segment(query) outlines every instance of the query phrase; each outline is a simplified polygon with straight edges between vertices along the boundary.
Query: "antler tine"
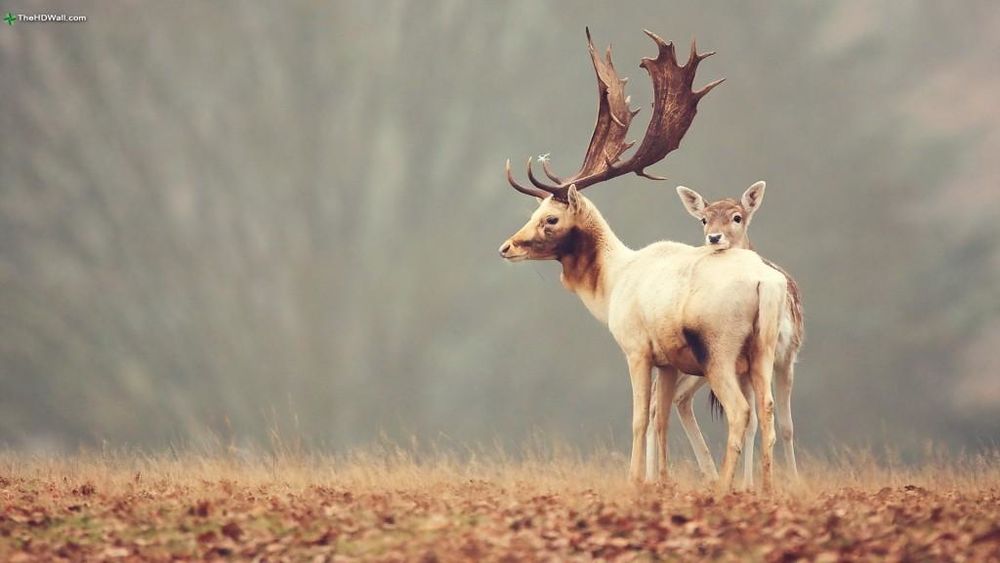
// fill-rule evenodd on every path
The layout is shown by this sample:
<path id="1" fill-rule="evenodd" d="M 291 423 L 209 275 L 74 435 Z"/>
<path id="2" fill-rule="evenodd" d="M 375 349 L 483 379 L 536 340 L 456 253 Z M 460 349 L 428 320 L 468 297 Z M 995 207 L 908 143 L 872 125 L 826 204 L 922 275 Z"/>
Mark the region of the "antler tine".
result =
<path id="1" fill-rule="evenodd" d="M 643 32 L 653 40 L 661 51 L 668 47 L 668 43 L 662 38 L 655 33 L 649 30 L 644 28 Z"/>
<path id="2" fill-rule="evenodd" d="M 693 83 L 697 68 L 701 61 L 715 53 L 714 52 L 710 52 L 702 54 L 697 53 L 696 39 L 692 38 L 691 47 L 688 59 L 682 68 L 683 68 L 687 86 L 690 87 Z"/>
<path id="3" fill-rule="evenodd" d="M 505 166 L 506 176 L 507 180 L 512 187 L 518 191 L 527 195 L 535 197 L 544 198 L 548 197 L 549 194 L 541 190 L 534 188 L 522 186 L 517 182 L 513 178 L 510 165 L 510 159 L 508 158 Z"/>
<path id="4" fill-rule="evenodd" d="M 642 169 L 635 172 L 636 175 L 652 180 L 659 181 L 663 181 L 669 179 L 662 176 L 653 175 L 646 172 Z"/>
<path id="5" fill-rule="evenodd" d="M 561 186 L 554 186 L 546 184 L 540 181 L 534 176 L 532 166 L 533 157 L 529 157 L 527 163 L 527 175 L 530 182 L 536 187 L 554 194 L 559 190 Z"/>
<path id="6" fill-rule="evenodd" d="M 690 54 L 688 61 L 685 65 L 686 69 L 693 63 L 695 66 L 703 60 L 715 54 L 715 51 L 711 51 L 703 53 L 697 53 L 696 39 L 692 38 Z"/>
<path id="7" fill-rule="evenodd" d="M 674 45 L 672 41 L 668 42 L 666 41 L 656 34 L 647 29 L 642 30 L 657 44 L 659 52 L 658 57 L 666 55 L 667 59 L 675 65 L 677 64 L 675 49 Z"/>
<path id="8" fill-rule="evenodd" d="M 722 78 L 717 80 L 710 83 L 697 91 L 693 92 L 693 95 L 699 100 L 706 95 L 713 89 L 717 86 L 722 83 L 727 79 Z"/>
<path id="9" fill-rule="evenodd" d="M 547 177 L 558 184 L 563 184 L 564 180 L 560 177 L 552 172 L 549 167 L 547 159 L 541 159 L 543 170 Z"/>

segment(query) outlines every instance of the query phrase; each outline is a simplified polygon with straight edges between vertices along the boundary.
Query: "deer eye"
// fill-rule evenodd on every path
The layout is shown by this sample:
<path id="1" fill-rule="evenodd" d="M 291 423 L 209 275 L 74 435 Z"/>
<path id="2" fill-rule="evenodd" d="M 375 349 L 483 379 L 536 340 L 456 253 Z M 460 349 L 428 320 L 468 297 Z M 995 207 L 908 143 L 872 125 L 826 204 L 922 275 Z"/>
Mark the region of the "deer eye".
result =
<path id="1" fill-rule="evenodd" d="M 741 223 L 742 219 L 740 215 L 736 215 L 733 217 L 733 221 L 736 223 Z"/>
<path id="2" fill-rule="evenodd" d="M 703 225 L 705 225 L 707 224 L 707 220 L 706 218 L 702 218 L 701 221 Z"/>
<path id="3" fill-rule="evenodd" d="M 554 216 L 548 216 L 545 221 L 548 225 L 554 225 L 558 223 L 558 217 Z"/>

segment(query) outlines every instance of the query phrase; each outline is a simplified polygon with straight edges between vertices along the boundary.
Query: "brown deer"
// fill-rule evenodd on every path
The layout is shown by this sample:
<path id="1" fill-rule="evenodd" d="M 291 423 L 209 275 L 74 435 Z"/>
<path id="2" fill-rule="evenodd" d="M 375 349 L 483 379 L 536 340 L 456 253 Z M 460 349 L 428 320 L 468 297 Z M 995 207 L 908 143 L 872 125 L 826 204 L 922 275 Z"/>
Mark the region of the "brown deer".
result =
<path id="1" fill-rule="evenodd" d="M 762 455 L 764 488 L 770 490 L 774 431 L 771 380 L 781 312 L 785 309 L 786 285 L 784 277 L 751 251 L 739 249 L 724 252 L 672 242 L 659 242 L 634 251 L 620 241 L 593 203 L 578 190 L 630 172 L 653 179 L 644 169 L 676 149 L 695 116 L 697 104 L 721 79 L 693 92 L 692 86 L 698 64 L 711 53 L 699 54 L 692 42 L 691 55 L 682 67 L 677 61 L 673 45 L 646 30 L 660 49 L 655 59 L 644 58 L 640 64 L 650 75 L 654 90 L 653 113 L 642 142 L 630 158 L 623 160 L 621 155 L 634 144 L 624 140 L 635 111 L 630 109 L 623 85 L 612 64 L 610 48 L 604 61 L 598 56 L 587 31 L 588 46 L 599 84 L 599 108 L 596 126 L 581 169 L 570 178 L 558 178 L 543 160 L 543 169 L 554 185 L 536 179 L 528 158 L 528 177 L 532 187 L 514 181 L 507 162 L 507 178 L 512 187 L 541 201 L 527 223 L 499 247 L 500 255 L 509 261 L 556 260 L 562 264 L 561 280 L 610 331 L 627 358 L 633 394 L 632 443 L 629 478 L 640 482 L 645 468 L 645 443 L 650 410 L 651 368 L 658 368 L 658 404 L 671 404 L 679 372 L 704 376 L 725 410 L 729 432 L 718 488 L 730 489 L 751 412 L 740 386 L 740 379 L 748 377 L 754 389 L 763 440 Z M 666 435 L 670 409 L 661 409 L 655 421 L 657 440 L 663 445 L 658 454 L 661 478 L 666 478 Z"/>
<path id="2" fill-rule="evenodd" d="M 709 204 L 699 193 L 683 186 L 677 186 L 678 195 L 689 213 L 702 222 L 706 245 L 721 250 L 732 248 L 753 249 L 748 232 L 750 222 L 762 203 L 766 186 L 765 182 L 758 181 L 747 189 L 738 201 L 728 198 Z M 788 306 L 781 321 L 775 367 L 779 425 L 787 465 L 793 477 L 798 476 L 793 443 L 793 429 L 790 400 L 794 375 L 794 364 L 803 340 L 804 330 L 800 291 L 794 279 L 778 266 L 765 260 L 770 265 L 786 276 L 789 298 Z M 693 412 L 693 397 L 705 383 L 704 378 L 682 376 L 677 381 L 674 401 L 683 427 L 693 449 L 701 471 L 710 478 L 717 476 L 716 467 Z M 755 434 L 755 412 L 751 408 L 751 420 L 743 452 L 744 470 L 743 483 L 748 489 L 753 483 L 752 465 Z M 656 473 L 656 443 L 650 439 L 647 444 L 649 462 L 647 472 L 650 476 Z M 752 406 L 752 391 L 745 381 L 742 390 Z M 659 405 L 653 405 L 651 417 L 655 418 Z M 653 397 L 657 396 L 657 381 L 653 382 Z"/>
<path id="3" fill-rule="evenodd" d="M 754 250 L 748 231 L 750 223 L 763 201 L 766 185 L 764 181 L 758 181 L 745 190 L 740 199 L 726 198 L 709 204 L 698 192 L 683 186 L 677 186 L 677 192 L 686 210 L 703 224 L 706 246 L 722 250 L 733 248 Z M 777 400 L 776 404 L 783 449 L 787 465 L 794 478 L 798 476 L 794 447 L 794 432 L 791 411 L 791 395 L 794 378 L 794 366 L 804 338 L 804 327 L 801 294 L 797 283 L 785 270 L 765 259 L 767 264 L 781 273 L 786 279 L 789 300 L 781 321 L 774 368 Z M 705 382 L 700 378 L 684 378 L 678 385 L 676 402 L 681 419 L 686 428 L 694 418 L 691 400 L 694 394 Z M 744 481 L 748 486 L 752 481 L 752 457 L 754 433 L 752 425 L 747 437 Z M 696 420 L 692 426 L 697 429 Z"/>

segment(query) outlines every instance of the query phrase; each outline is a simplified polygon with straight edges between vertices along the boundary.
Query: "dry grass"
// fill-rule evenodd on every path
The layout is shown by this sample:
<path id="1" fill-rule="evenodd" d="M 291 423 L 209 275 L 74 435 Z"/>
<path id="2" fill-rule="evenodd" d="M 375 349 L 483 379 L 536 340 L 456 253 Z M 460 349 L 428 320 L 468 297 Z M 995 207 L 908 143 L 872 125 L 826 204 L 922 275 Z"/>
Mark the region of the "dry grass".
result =
<path id="1" fill-rule="evenodd" d="M 0 560 L 228 558 L 282 560 L 551 559 L 691 559 L 753 560 L 930 559 L 963 557 L 973 560 L 997 560 L 1000 535 L 1000 453 L 950 458 L 932 451 L 921 464 L 881 463 L 865 452 L 844 452 L 829 460 L 807 459 L 803 464 L 805 482 L 785 485 L 771 498 L 750 491 L 714 497 L 688 464 L 678 465 L 672 485 L 629 486 L 624 479 L 625 459 L 619 454 L 603 452 L 582 456 L 565 448 L 535 448 L 513 460 L 499 452 L 418 455 L 397 447 L 376 447 L 341 457 L 302 454 L 252 455 L 238 452 L 147 455 L 132 452 L 84 453 L 70 457 L 50 458 L 0 455 Z"/>

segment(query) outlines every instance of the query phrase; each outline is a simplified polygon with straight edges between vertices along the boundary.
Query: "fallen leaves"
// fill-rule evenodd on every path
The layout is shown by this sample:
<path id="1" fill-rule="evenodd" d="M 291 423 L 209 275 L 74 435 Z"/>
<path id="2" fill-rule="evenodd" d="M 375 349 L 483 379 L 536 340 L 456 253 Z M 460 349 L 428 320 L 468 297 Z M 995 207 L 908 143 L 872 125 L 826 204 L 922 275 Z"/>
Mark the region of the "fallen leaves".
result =
<path id="1" fill-rule="evenodd" d="M 225 536 L 237 542 L 243 534 L 242 528 L 235 522 L 231 521 L 223 526 L 220 532 Z"/>
<path id="2" fill-rule="evenodd" d="M 749 492 L 715 496 L 699 487 L 651 486 L 622 493 L 546 481 L 425 479 L 405 484 L 350 486 L 334 478 L 292 481 L 275 472 L 269 480 L 242 481 L 237 470 L 224 479 L 151 478 L 132 471 L 115 484 L 97 475 L 87 482 L 25 474 L 0 476 L 0 561 L 210 559 L 444 561 L 466 560 L 691 559 L 790 561 L 997 559 L 1000 547 L 1000 486 L 954 489 L 912 485 L 862 488 L 852 487 L 765 496 Z"/>

